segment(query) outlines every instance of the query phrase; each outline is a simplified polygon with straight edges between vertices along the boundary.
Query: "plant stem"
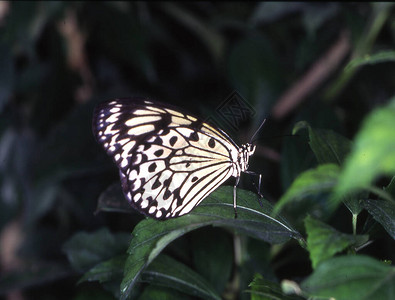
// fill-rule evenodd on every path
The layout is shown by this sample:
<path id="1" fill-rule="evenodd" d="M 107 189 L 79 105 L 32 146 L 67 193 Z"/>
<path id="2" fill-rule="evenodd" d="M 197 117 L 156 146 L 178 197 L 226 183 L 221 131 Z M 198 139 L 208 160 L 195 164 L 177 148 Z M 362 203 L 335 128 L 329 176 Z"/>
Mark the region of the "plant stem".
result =
<path id="1" fill-rule="evenodd" d="M 356 233 L 357 221 L 358 214 L 352 214 L 352 220 L 353 234 L 355 237 Z"/>

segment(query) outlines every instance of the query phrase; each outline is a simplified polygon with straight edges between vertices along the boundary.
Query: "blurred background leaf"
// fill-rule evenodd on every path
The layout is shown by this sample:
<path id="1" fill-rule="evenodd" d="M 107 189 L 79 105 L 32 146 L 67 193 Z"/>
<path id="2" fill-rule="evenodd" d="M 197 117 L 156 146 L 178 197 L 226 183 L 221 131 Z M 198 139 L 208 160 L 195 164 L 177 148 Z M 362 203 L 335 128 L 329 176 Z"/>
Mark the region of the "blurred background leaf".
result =
<path id="1" fill-rule="evenodd" d="M 393 295 L 392 285 L 395 283 L 394 268 L 384 263 L 367 256 L 340 256 L 329 260 L 320 264 L 312 275 L 302 283 L 302 289 L 309 295 L 313 297 L 323 297 L 334 296 L 338 299 L 392 299 Z"/>
<path id="2" fill-rule="evenodd" d="M 336 274 L 343 266 L 328 263 L 337 257 L 324 258 L 313 272 L 303 238 L 289 239 L 289 231 L 252 217 L 251 212 L 271 212 L 271 207 L 286 195 L 298 196 L 309 187 L 307 183 L 294 190 L 301 176 L 310 170 L 322 170 L 320 164 L 334 163 L 339 165 L 343 192 L 357 186 L 356 192 L 341 195 L 335 209 L 327 209 L 332 189 L 288 202 L 283 208 L 280 223 L 305 235 L 304 219 L 310 214 L 343 236 L 369 234 L 369 245 L 356 251 L 374 260 L 394 260 L 394 220 L 390 184 L 393 174 L 393 108 L 395 63 L 393 58 L 395 39 L 393 3 L 227 2 L 90 2 L 0 1 L 0 297 L 11 299 L 119 299 L 130 234 L 144 224 L 153 225 L 138 213 L 130 211 L 122 195 L 117 168 L 94 140 L 91 125 L 93 109 L 98 102 L 117 97 L 146 96 L 181 107 L 205 120 L 212 120 L 230 134 L 238 144 L 247 142 L 265 117 L 267 121 L 258 137 L 256 153 L 250 160 L 250 170 L 262 174 L 263 208 L 259 206 L 255 187 L 257 178 L 243 174 L 239 188 L 240 221 L 233 220 L 231 189 L 224 189 L 216 205 L 207 200 L 188 217 L 200 218 L 207 213 L 212 219 L 225 218 L 229 226 L 206 226 L 184 233 L 170 243 L 161 242 L 163 253 L 209 283 L 216 295 L 226 299 L 249 299 L 269 290 L 276 296 L 287 298 L 279 289 L 280 282 L 290 282 L 296 292 L 299 283 L 315 276 L 321 265 L 326 263 Z M 172 289 L 169 282 L 159 287 L 149 282 L 137 282 L 130 294 L 131 299 L 194 299 L 198 297 Z M 236 90 L 250 107 L 250 116 L 235 128 L 229 126 L 221 113 L 221 109 Z M 295 124 L 309 124 L 308 129 L 291 136 Z M 365 154 L 370 164 L 355 163 L 355 158 Z M 330 239 L 331 234 L 319 232 L 317 239 Z M 247 286 L 255 279 L 257 285 Z M 232 179 L 224 185 L 234 185 Z"/>

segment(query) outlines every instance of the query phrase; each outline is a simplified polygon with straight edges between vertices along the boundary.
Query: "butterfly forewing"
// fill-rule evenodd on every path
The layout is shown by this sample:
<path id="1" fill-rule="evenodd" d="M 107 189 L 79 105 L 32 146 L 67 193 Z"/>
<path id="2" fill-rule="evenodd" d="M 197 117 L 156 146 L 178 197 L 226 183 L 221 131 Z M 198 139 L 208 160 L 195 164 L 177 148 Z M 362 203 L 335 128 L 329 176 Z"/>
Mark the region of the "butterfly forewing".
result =
<path id="1" fill-rule="evenodd" d="M 158 219 L 163 219 L 180 216 L 187 213 L 197 205 L 216 188 L 231 176 L 238 176 L 240 171 L 237 165 L 239 148 L 224 132 L 208 124 L 169 105 L 142 98 L 118 99 L 99 104 L 94 111 L 93 128 L 95 137 L 113 159 L 118 166 L 124 194 L 134 208 L 145 214 Z"/>

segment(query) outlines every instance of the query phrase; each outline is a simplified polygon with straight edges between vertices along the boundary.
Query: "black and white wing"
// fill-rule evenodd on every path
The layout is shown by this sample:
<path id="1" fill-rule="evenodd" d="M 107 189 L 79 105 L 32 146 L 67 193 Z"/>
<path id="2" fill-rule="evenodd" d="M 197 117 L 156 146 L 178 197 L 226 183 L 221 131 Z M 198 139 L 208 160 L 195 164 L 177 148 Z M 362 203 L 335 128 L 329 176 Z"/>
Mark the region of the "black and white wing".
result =
<path id="1" fill-rule="evenodd" d="M 93 129 L 96 139 L 113 159 L 118 166 L 124 194 L 133 208 L 153 218 L 164 219 L 180 216 L 189 212 L 222 183 L 231 176 L 239 177 L 240 169 L 237 164 L 239 148 L 224 132 L 208 124 L 169 105 L 143 98 L 132 98 L 130 99 L 115 99 L 98 105 L 95 110 L 93 121 Z"/>

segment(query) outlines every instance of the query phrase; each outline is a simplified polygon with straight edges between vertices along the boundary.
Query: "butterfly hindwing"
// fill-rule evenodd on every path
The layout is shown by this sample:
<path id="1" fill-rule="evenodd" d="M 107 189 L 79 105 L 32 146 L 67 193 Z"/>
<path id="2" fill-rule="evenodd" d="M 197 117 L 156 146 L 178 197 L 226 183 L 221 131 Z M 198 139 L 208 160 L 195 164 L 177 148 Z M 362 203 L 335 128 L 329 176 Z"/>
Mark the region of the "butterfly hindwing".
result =
<path id="1" fill-rule="evenodd" d="M 119 99 L 100 104 L 95 110 L 93 123 L 94 133 L 97 139 L 118 166 L 124 194 L 132 206 L 141 212 L 154 218 L 163 219 L 174 217 L 187 213 L 203 200 L 210 193 L 232 175 L 235 176 L 234 172 L 238 149 L 232 140 L 223 132 L 171 106 L 141 98 Z"/>

